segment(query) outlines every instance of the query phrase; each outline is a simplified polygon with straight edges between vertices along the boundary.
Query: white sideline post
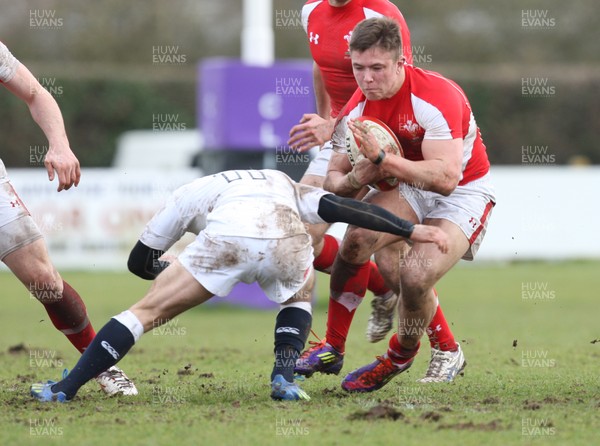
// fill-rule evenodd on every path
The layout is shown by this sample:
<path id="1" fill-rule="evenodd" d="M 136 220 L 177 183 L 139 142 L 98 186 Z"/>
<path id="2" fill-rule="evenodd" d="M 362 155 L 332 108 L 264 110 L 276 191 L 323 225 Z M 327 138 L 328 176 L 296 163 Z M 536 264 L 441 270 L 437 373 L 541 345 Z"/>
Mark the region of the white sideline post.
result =
<path id="1" fill-rule="evenodd" d="M 244 63 L 249 65 L 268 66 L 274 62 L 274 35 L 272 25 L 272 0 L 244 0 L 243 7 L 243 26 L 241 34 L 241 58 Z"/>

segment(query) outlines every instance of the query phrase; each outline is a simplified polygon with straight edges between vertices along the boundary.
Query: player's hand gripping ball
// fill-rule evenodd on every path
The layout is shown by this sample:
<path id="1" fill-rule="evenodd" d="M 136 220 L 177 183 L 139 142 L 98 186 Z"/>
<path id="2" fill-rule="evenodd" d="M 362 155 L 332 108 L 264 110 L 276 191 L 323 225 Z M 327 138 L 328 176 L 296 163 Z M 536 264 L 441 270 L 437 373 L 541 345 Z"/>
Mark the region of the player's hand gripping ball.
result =
<path id="1" fill-rule="evenodd" d="M 398 155 L 403 156 L 402 148 L 396 136 L 386 124 L 376 118 L 367 116 L 362 116 L 356 119 L 366 125 L 369 131 L 375 138 L 381 149 L 385 149 L 389 145 L 391 149 L 391 153 Z M 365 157 L 360 151 L 360 147 L 349 127 L 346 132 L 345 140 L 348 158 L 352 166 Z M 374 184 L 369 185 L 381 191 L 387 191 L 396 188 L 399 182 L 398 178 L 390 177 L 381 180 Z"/>

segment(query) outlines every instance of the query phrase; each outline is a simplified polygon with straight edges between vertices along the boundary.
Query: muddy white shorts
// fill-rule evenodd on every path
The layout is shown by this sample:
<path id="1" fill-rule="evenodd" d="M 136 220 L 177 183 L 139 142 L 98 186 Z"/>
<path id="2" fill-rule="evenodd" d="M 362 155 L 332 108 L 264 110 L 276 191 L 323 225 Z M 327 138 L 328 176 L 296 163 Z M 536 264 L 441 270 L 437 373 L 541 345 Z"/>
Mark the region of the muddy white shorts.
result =
<path id="1" fill-rule="evenodd" d="M 0 181 L 5 181 L 0 183 L 0 260 L 12 252 L 42 237 L 42 234 L 30 215 L 29 212 L 6 177 L 2 175 L 3 167 L 0 160 Z"/>
<path id="2" fill-rule="evenodd" d="M 301 234 L 279 239 L 262 239 L 214 235 L 208 234 L 202 231 L 191 244 L 177 257 L 185 269 L 193 275 L 195 279 L 209 291 L 218 296 L 227 296 L 238 282 L 251 283 L 257 282 L 270 300 L 279 303 L 285 302 L 304 286 L 312 270 L 313 254 L 311 238 L 308 234 Z"/>
<path id="3" fill-rule="evenodd" d="M 429 218 L 445 219 L 459 226 L 469 241 L 470 247 L 462 258 L 472 261 L 485 235 L 488 222 L 495 203 L 495 194 L 490 179 L 490 173 L 463 186 L 459 186 L 448 196 L 429 191 L 425 191 L 405 184 L 400 184 L 400 191 L 416 214 L 420 223 Z"/>
<path id="4" fill-rule="evenodd" d="M 311 175 L 324 177 L 327 175 L 328 165 L 333 152 L 333 149 L 330 141 L 327 141 L 311 162 L 305 172 L 305 175 Z"/>

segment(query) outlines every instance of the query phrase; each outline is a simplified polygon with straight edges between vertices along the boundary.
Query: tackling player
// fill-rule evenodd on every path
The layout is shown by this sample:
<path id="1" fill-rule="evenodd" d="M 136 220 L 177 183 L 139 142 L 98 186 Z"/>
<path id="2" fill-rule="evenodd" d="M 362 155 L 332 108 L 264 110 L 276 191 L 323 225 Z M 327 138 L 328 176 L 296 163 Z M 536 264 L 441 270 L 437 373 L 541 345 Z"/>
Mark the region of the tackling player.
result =
<path id="1" fill-rule="evenodd" d="M 341 221 L 380 231 L 387 231 L 417 242 L 433 242 L 442 252 L 446 251 L 447 235 L 439 229 L 423 225 L 413 225 L 379 208 L 347 198 L 338 197 L 321 189 L 295 183 L 282 172 L 271 170 L 237 170 L 223 172 L 196 180 L 176 190 L 164 206 L 151 220 L 131 253 L 128 265 L 132 272 L 145 279 L 155 279 L 148 293 L 128 310 L 112 318 L 100 331 L 71 372 L 62 381 L 33 384 L 30 394 L 41 401 L 69 402 L 86 382 L 124 357 L 142 334 L 216 295 L 226 296 L 238 282 L 258 283 L 269 298 L 281 305 L 275 324 L 275 361 L 271 376 L 271 398 L 278 400 L 309 400 L 308 396 L 294 381 L 294 365 L 304 345 L 311 326 L 311 290 L 313 279 L 313 252 L 311 240 L 303 223 L 319 224 Z M 188 231 L 198 235 L 171 264 L 156 261 Z"/>
<path id="2" fill-rule="evenodd" d="M 363 19 L 373 17 L 391 17 L 399 24 L 406 62 L 412 64 L 412 52 L 409 29 L 403 16 L 396 6 L 387 0 L 309 0 L 302 9 L 302 19 L 313 61 L 313 78 L 318 114 L 305 114 L 298 125 L 291 129 L 288 144 L 302 152 L 316 146 L 321 146 L 321 150 L 309 166 L 300 182 L 322 188 L 332 151 L 330 140 L 336 118 L 358 87 L 353 74 L 348 50 L 348 46 L 354 27 Z M 338 373 L 342 367 L 346 340 L 355 311 L 361 300 L 346 304 L 330 298 L 328 314 L 326 337 L 304 353 L 296 372 L 309 377 L 315 372 Z M 452 363 L 462 368 L 465 363 L 464 355 L 460 346 L 455 340 L 439 304 L 428 328 L 431 348 L 431 362 L 422 382 L 451 381 L 454 377 L 445 373 L 445 364 Z M 367 339 L 373 343 L 384 338 L 391 329 L 398 296 L 387 286 L 374 262 L 370 262 L 368 288 L 374 295 L 372 306 L 373 310 L 368 322 Z M 339 242 L 334 236 L 325 233 L 330 225 L 313 225 L 308 229 L 314 241 L 316 270 L 329 273 L 339 248 Z M 329 358 L 325 363 L 321 358 Z M 400 263 L 398 258 L 393 263 Z"/>
<path id="3" fill-rule="evenodd" d="M 62 279 L 50 260 L 42 235 L 25 206 L 11 185 L 2 160 L 0 160 L 0 258 L 45 308 L 52 323 L 82 353 L 96 335 L 88 317 L 86 308 L 78 293 Z M 0 41 L 0 83 L 10 92 L 27 104 L 32 117 L 41 129 L 48 140 L 49 146 L 44 162 L 50 182 L 58 177 L 58 192 L 78 185 L 80 178 L 80 164 L 70 148 L 60 110 L 54 98 L 43 87 L 26 67 L 15 58 L 4 44 Z M 110 395 L 118 393 L 129 395 L 137 394 L 136 387 L 121 370 L 115 367 L 99 374 L 96 378 L 103 390 Z"/>

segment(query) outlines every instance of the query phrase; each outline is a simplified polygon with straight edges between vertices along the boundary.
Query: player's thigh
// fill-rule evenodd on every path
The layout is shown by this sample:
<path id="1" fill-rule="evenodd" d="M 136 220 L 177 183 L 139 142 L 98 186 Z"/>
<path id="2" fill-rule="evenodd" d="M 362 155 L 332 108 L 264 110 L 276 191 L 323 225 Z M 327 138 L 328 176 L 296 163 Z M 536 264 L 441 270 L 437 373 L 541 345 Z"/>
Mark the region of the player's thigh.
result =
<path id="1" fill-rule="evenodd" d="M 437 219 L 427 219 L 422 223 L 438 227 L 448 234 L 449 244 L 447 253 L 441 253 L 434 243 L 414 243 L 411 249 L 402 260 L 400 264 L 401 270 L 401 283 L 404 291 L 408 289 L 423 292 L 429 289 L 458 262 L 469 248 L 469 241 L 459 226 L 448 220 L 435 218 Z"/>
<path id="2" fill-rule="evenodd" d="M 404 197 L 398 188 L 388 191 L 380 191 L 373 189 L 370 190 L 363 199 L 363 201 L 379 206 L 399 217 L 414 223 L 418 223 L 418 219 L 417 215 L 409 203 Z"/>
<path id="3" fill-rule="evenodd" d="M 296 303 L 306 303 L 310 305 L 312 302 L 312 290 L 314 286 L 315 282 L 315 274 L 313 269 L 311 268 L 308 278 L 304 284 L 292 297 L 285 301 L 280 304 L 286 306 Z"/>
<path id="4" fill-rule="evenodd" d="M 269 299 L 278 303 L 285 302 L 305 287 L 309 288 L 312 279 L 313 263 L 314 258 L 312 252 L 310 236 L 304 234 L 299 234 L 285 238 L 269 240 L 267 246 L 268 255 L 261 260 L 251 272 Z"/>
<path id="5" fill-rule="evenodd" d="M 22 240 L 15 240 L 14 236 L 16 232 L 12 231 L 13 236 L 12 240 L 16 242 L 13 248 L 2 260 L 21 282 L 28 287 L 44 287 L 42 289 L 61 289 L 60 276 L 51 261 L 43 238 L 41 234 L 31 219 L 31 217 L 24 217 L 8 225 L 20 227 L 19 229 Z M 34 226 L 29 226 L 30 222 Z M 5 234 L 1 234 L 3 238 Z"/>
<path id="6" fill-rule="evenodd" d="M 361 261 L 366 253 L 372 254 L 391 244 L 404 240 L 403 238 L 392 234 L 374 231 L 349 225 L 346 231 L 341 249 L 343 257 L 347 262 Z M 372 190 L 364 197 L 363 201 L 376 205 L 385 209 L 397 216 L 414 223 L 418 222 L 417 215 L 409 204 L 400 193 L 398 189 L 384 192 Z"/>
<path id="7" fill-rule="evenodd" d="M 29 281 L 29 274 L 43 266 L 43 270 L 48 270 L 50 265 L 47 252 L 43 243 L 33 243 L 42 238 L 42 234 L 9 181 L 0 184 L 0 258 L 15 274 L 22 281 Z"/>
<path id="8" fill-rule="evenodd" d="M 181 313 L 210 299 L 213 295 L 200 284 L 188 270 L 183 267 L 179 261 L 175 260 L 172 264 L 157 276 L 147 294 L 140 301 L 133 305 L 130 309 L 138 318 L 144 326 L 144 331 L 147 332 L 155 326 L 155 322 L 164 323 Z"/>

